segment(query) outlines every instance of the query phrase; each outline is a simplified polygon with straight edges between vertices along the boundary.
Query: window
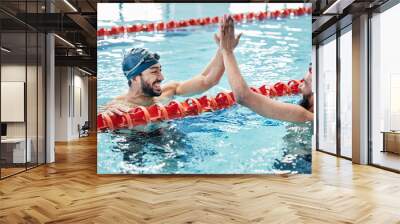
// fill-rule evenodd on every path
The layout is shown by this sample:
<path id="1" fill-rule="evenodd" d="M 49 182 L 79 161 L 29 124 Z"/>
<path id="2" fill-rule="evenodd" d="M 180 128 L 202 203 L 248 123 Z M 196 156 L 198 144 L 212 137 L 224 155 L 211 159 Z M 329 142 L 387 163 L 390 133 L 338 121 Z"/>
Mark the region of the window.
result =
<path id="1" fill-rule="evenodd" d="M 380 14 L 376 14 L 371 18 L 372 40 L 372 53 L 371 57 L 372 61 L 371 84 L 371 97 L 370 101 L 371 107 L 370 115 L 372 124 L 371 127 L 372 153 L 370 155 L 373 164 L 397 170 L 400 170 L 400 133 L 396 134 L 396 132 L 392 133 L 392 131 L 400 131 L 400 107 L 399 103 L 400 87 L 400 64 L 398 58 L 398 53 L 400 49 L 398 42 L 400 38 L 400 34 L 395 28 L 400 20 L 400 5 L 397 5 Z"/>
<path id="2" fill-rule="evenodd" d="M 336 153 L 336 83 L 336 35 L 330 38 L 318 48 L 318 74 L 317 72 L 318 80 L 318 116 L 318 149 L 324 151 L 331 153 Z"/>
<path id="3" fill-rule="evenodd" d="M 351 25 L 348 29 L 343 31 L 340 37 L 340 145 L 340 154 L 345 157 L 352 158 L 352 36 Z"/>

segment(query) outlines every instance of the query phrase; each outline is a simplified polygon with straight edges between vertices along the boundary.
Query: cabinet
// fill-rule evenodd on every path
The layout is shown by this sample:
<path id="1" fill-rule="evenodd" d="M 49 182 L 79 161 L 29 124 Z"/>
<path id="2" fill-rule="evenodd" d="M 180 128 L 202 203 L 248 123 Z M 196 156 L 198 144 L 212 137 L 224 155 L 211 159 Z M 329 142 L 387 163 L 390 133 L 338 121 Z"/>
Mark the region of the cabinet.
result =
<path id="1" fill-rule="evenodd" d="M 392 131 L 388 132 L 382 132 L 383 134 L 383 152 L 390 152 L 398 154 L 400 154 L 400 131 Z"/>

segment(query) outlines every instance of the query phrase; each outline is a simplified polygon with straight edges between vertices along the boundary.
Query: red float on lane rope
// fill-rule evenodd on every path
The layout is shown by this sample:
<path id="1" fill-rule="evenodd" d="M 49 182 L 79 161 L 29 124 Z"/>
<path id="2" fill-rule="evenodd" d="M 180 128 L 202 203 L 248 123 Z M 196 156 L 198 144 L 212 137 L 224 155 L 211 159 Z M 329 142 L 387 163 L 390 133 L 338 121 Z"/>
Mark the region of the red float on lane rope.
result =
<path id="1" fill-rule="evenodd" d="M 153 122 L 158 122 L 166 120 L 182 118 L 188 116 L 194 116 L 200 114 L 200 113 L 224 109 L 230 107 L 236 103 L 235 98 L 232 92 L 220 92 L 214 97 L 203 96 L 199 98 L 189 98 L 182 102 L 175 100 L 171 101 L 166 107 L 160 104 L 155 104 L 149 107 L 137 106 L 131 109 L 126 113 L 121 116 L 117 115 L 98 114 L 97 119 L 98 131 L 122 129 L 127 128 L 131 129 L 140 125 L 146 125 Z M 299 85 L 305 80 L 291 80 L 287 83 L 279 82 L 269 86 L 264 85 L 258 88 L 251 87 L 251 90 L 259 94 L 270 97 L 299 94 Z"/>
<path id="2" fill-rule="evenodd" d="M 202 26 L 211 24 L 215 24 L 219 23 L 223 18 L 216 16 L 212 18 L 208 17 L 178 21 L 161 22 L 157 23 L 143 24 L 134 25 L 125 27 L 121 26 L 112 27 L 109 29 L 102 28 L 97 31 L 97 36 L 102 37 L 107 36 L 120 35 L 125 33 L 148 32 L 171 30 L 178 28 L 192 26 Z M 264 20 L 270 18 L 287 18 L 292 15 L 297 16 L 301 16 L 312 13 L 312 8 L 307 8 L 302 7 L 295 9 L 289 9 L 277 10 L 269 12 L 260 12 L 254 13 L 254 12 L 234 14 L 232 16 L 235 22 L 250 22 L 255 19 L 260 20 Z"/>

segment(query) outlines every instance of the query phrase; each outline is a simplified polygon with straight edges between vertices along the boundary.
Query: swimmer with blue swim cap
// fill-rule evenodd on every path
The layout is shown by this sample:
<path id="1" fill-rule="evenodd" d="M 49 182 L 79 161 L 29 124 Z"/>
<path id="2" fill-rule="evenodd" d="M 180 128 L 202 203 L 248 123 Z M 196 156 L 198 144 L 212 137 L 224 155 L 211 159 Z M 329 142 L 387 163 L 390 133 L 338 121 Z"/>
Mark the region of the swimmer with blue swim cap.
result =
<path id="1" fill-rule="evenodd" d="M 121 115 L 126 112 L 131 108 L 135 106 L 149 106 L 156 103 L 168 103 L 175 95 L 192 95 L 202 93 L 216 85 L 220 80 L 225 70 L 221 51 L 218 47 L 214 56 L 209 63 L 199 74 L 188 80 L 180 82 L 172 81 L 163 85 L 164 75 L 162 72 L 162 67 L 159 61 L 161 56 L 143 48 L 132 48 L 124 56 L 122 63 L 122 71 L 128 82 L 128 91 L 122 95 L 117 97 L 107 104 L 104 113 L 111 115 L 116 114 Z M 220 42 L 218 34 L 214 36 L 216 42 Z"/>
<path id="2" fill-rule="evenodd" d="M 134 48 L 129 51 L 129 53 L 125 55 L 122 64 L 122 70 L 126 78 L 127 78 L 129 87 L 133 86 L 132 85 L 132 81 L 135 77 L 139 76 L 141 80 L 141 88 L 144 94 L 151 96 L 161 96 L 161 90 L 160 83 L 164 79 L 161 73 L 161 65 L 159 65 L 159 61 L 160 57 L 158 54 L 153 54 L 145 49 L 141 48 Z M 154 75 L 151 83 L 145 82 L 141 73 L 146 70 L 149 69 L 155 74 L 159 69 L 160 73 L 159 75 Z"/>

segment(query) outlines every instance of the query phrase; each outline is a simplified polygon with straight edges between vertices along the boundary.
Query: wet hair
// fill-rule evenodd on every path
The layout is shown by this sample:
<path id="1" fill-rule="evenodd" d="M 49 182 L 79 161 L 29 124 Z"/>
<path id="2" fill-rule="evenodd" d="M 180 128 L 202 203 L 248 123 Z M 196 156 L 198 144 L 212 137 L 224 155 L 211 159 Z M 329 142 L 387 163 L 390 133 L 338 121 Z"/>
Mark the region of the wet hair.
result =
<path id="1" fill-rule="evenodd" d="M 307 110 L 309 110 L 312 106 L 312 104 L 310 102 L 308 97 L 304 96 L 303 97 L 299 102 L 298 104 L 302 107 L 306 109 Z"/>

